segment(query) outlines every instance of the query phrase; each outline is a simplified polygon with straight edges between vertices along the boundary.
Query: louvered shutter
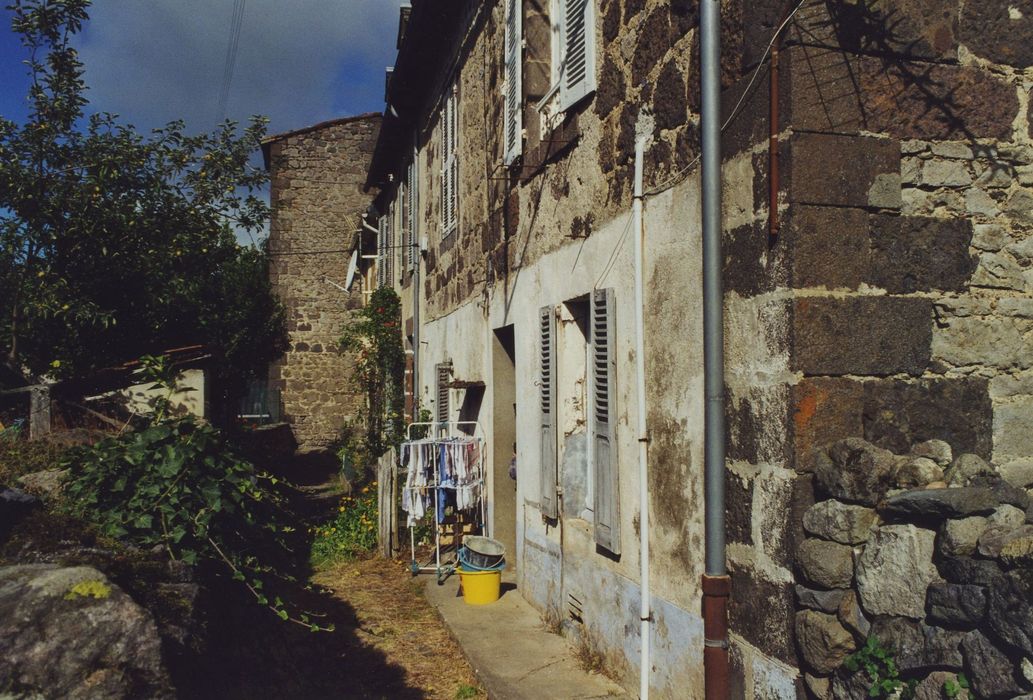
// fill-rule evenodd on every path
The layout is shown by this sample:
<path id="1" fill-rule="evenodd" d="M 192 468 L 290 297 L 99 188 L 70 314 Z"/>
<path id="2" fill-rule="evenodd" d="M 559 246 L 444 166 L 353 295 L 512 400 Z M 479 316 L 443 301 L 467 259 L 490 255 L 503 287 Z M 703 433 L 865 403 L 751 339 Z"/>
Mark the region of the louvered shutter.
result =
<path id="1" fill-rule="evenodd" d="M 541 471 L 541 509 L 544 516 L 555 519 L 558 515 L 557 498 L 557 432 L 556 409 L 556 351 L 555 347 L 556 325 L 555 315 L 551 307 L 541 307 L 540 312 L 540 375 L 541 445 L 540 465 Z"/>
<path id="2" fill-rule="evenodd" d="M 618 468 L 615 434 L 616 360 L 614 329 L 614 294 L 612 289 L 593 290 L 591 301 L 591 325 L 592 385 L 591 408 L 592 436 L 594 443 L 594 496 L 595 540 L 597 544 L 616 554 L 620 552 Z"/>
<path id="3" fill-rule="evenodd" d="M 435 366 L 436 384 L 436 391 L 435 420 L 439 423 L 443 423 L 449 420 L 450 407 L 449 404 L 449 389 L 448 384 L 450 380 L 451 372 L 451 363 L 440 363 Z"/>
<path id="4" fill-rule="evenodd" d="M 418 190 L 416 157 L 408 166 L 406 182 L 406 198 L 408 242 L 404 252 L 406 269 L 410 271 L 414 270 L 417 263 L 419 238 L 417 225 L 418 217 L 417 194 Z"/>
<path id="5" fill-rule="evenodd" d="M 401 255 L 401 267 L 403 274 L 409 271 L 410 267 L 410 258 L 409 251 L 412 242 L 411 227 L 410 201 L 409 192 L 410 187 L 409 182 L 409 168 L 407 169 L 406 177 L 400 185 L 399 194 L 400 209 L 401 243 L 400 253 Z"/>
<path id="6" fill-rule="evenodd" d="M 451 145 L 450 172 L 450 231 L 454 231 L 458 224 L 458 110 L 456 90 L 453 88 L 450 98 L 450 111 L 451 117 L 450 121 L 451 135 L 450 141 Z"/>
<path id="7" fill-rule="evenodd" d="M 560 42 L 562 51 L 560 77 L 560 109 L 565 110 L 596 89 L 595 67 L 595 0 L 560 0 L 562 9 Z"/>
<path id="8" fill-rule="evenodd" d="M 377 287 L 385 286 L 387 278 L 387 216 L 381 216 L 378 221 L 377 267 Z"/>
<path id="9" fill-rule="evenodd" d="M 458 129 L 457 98 L 456 91 L 454 87 L 449 90 L 444 101 L 441 120 L 442 142 L 442 203 L 441 207 L 442 237 L 447 237 L 456 229 L 458 217 L 457 210 L 458 173 L 457 142 Z"/>
<path id="10" fill-rule="evenodd" d="M 384 285 L 390 287 L 395 287 L 395 256 L 398 252 L 398 248 L 395 240 L 395 204 L 393 201 L 387 213 L 386 249 L 384 253 L 384 259 L 388 262 L 384 267 Z"/>
<path id="11" fill-rule="evenodd" d="M 505 146 L 504 164 L 511 165 L 521 153 L 522 143 L 522 8 L 522 0 L 508 0 L 507 8 L 505 48 Z"/>

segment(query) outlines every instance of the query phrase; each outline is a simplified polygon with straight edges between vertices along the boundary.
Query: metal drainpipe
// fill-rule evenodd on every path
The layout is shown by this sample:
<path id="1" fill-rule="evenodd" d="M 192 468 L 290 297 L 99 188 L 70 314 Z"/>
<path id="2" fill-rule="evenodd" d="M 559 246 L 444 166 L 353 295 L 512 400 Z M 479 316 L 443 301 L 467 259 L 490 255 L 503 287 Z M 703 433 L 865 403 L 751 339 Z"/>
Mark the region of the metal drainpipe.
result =
<path id="1" fill-rule="evenodd" d="M 702 579 L 704 633 L 705 697 L 709 700 L 725 700 L 728 696 L 728 632 L 727 605 L 731 586 L 725 563 L 725 517 L 724 480 L 725 458 L 722 258 L 720 112 L 720 0 L 701 0 L 701 75 L 703 298 L 705 406 L 705 572 Z"/>
<path id="2" fill-rule="evenodd" d="M 644 340 L 643 203 L 643 164 L 646 137 L 639 132 L 635 142 L 633 213 L 635 292 L 636 387 L 638 402 L 637 429 L 639 471 L 640 565 L 640 636 L 641 640 L 640 673 L 640 700 L 648 699 L 651 667 L 650 656 L 651 613 L 650 586 L 649 510 L 647 452 L 648 444 L 645 383 Z"/>

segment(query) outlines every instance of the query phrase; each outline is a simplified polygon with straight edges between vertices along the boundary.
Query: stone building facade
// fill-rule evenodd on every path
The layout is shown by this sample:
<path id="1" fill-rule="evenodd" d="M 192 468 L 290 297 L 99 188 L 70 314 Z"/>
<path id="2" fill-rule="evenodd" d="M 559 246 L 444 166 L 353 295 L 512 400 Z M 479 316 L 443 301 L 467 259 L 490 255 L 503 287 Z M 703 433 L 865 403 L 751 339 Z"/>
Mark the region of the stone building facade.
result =
<path id="1" fill-rule="evenodd" d="M 703 571 L 703 449 L 697 5 L 693 1 L 613 0 L 551 3 L 499 0 L 492 2 L 412 2 L 388 90 L 389 105 L 369 175 L 389 225 L 382 258 L 420 249 L 410 260 L 395 257 L 389 283 L 403 296 L 421 403 L 451 418 L 477 419 L 489 444 L 489 529 L 510 548 L 522 596 L 604 657 L 610 670 L 628 686 L 637 686 L 640 512 L 648 508 L 652 606 L 650 687 L 658 697 L 702 696 L 700 578 Z M 999 0 L 976 3 L 951 0 L 792 3 L 779 51 L 778 90 L 770 90 L 769 46 L 786 2 L 723 1 L 724 213 L 728 562 L 734 584 L 730 609 L 735 697 L 792 697 L 807 691 L 794 626 L 804 514 L 822 496 L 813 475 L 818 447 L 857 437 L 898 454 L 932 438 L 985 459 L 1017 489 L 1033 488 L 1033 123 L 1033 12 Z M 648 491 L 638 492 L 631 214 L 634 144 L 646 137 L 644 180 L 645 377 L 648 436 Z M 599 467 L 594 322 L 599 317 L 614 339 L 607 353 L 612 473 Z M 565 85 L 565 35 L 552 35 L 566 10 L 580 12 L 591 34 L 582 83 Z M 514 451 L 519 472 L 514 485 L 505 473 Z M 600 291 L 610 311 L 597 318 Z M 613 508 L 599 511 L 601 489 Z"/>
<path id="2" fill-rule="evenodd" d="M 364 183 L 381 122 L 380 114 L 368 114 L 331 121 L 271 137 L 263 141 L 263 152 L 271 177 L 270 202 L 273 210 L 268 244 L 271 255 L 270 272 L 272 287 L 285 306 L 288 314 L 289 349 L 270 369 L 270 386 L 279 389 L 283 419 L 291 425 L 300 452 L 323 452 L 339 440 L 344 423 L 355 415 L 363 401 L 349 381 L 352 363 L 338 344 L 351 313 L 363 304 L 362 284 L 356 282 L 349 291 L 342 290 L 365 212 L 373 200 Z"/>

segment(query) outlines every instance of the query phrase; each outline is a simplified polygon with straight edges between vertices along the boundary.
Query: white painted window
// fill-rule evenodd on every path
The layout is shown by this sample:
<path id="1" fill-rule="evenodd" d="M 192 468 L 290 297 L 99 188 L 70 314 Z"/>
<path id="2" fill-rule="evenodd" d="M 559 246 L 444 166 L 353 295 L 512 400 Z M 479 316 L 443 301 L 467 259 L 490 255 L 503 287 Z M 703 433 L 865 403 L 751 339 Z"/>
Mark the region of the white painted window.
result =
<path id="1" fill-rule="evenodd" d="M 457 85 L 453 84 L 447 91 L 441 108 L 440 121 L 442 164 L 441 211 L 441 233 L 442 239 L 446 238 L 457 230 L 458 225 L 458 104 Z"/>
<path id="2" fill-rule="evenodd" d="M 596 60 L 595 4 L 598 0 L 551 0 L 553 36 L 552 66 L 553 86 L 552 92 L 559 92 L 558 109 L 563 112 L 594 91 L 597 87 L 595 70 Z"/>
<path id="3" fill-rule="evenodd" d="M 504 133 L 505 141 L 504 164 L 511 165 L 521 153 L 522 143 L 522 0 L 507 0 L 506 8 L 505 57 L 505 77 L 503 86 L 505 103 L 505 118 Z"/>

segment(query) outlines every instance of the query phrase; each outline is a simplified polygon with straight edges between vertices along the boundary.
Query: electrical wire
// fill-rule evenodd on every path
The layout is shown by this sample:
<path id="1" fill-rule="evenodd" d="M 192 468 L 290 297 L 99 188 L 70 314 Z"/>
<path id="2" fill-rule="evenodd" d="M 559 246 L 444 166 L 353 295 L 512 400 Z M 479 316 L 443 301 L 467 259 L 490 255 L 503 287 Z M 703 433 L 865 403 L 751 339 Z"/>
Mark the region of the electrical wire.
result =
<path id="1" fill-rule="evenodd" d="M 720 130 L 722 134 L 738 115 L 742 106 L 749 95 L 761 71 L 768 59 L 772 48 L 777 38 L 807 1 L 801 0 L 778 27 L 772 35 L 747 85 L 733 109 L 722 125 Z M 693 160 L 663 183 L 645 192 L 643 196 L 652 196 L 669 189 L 682 180 L 700 161 L 702 155 L 697 155 Z"/>
<path id="2" fill-rule="evenodd" d="M 224 67 L 218 105 L 219 122 L 223 121 L 226 117 L 228 99 L 233 77 L 246 4 L 246 0 L 235 0 L 230 25 L 230 34 L 224 63 Z"/>

